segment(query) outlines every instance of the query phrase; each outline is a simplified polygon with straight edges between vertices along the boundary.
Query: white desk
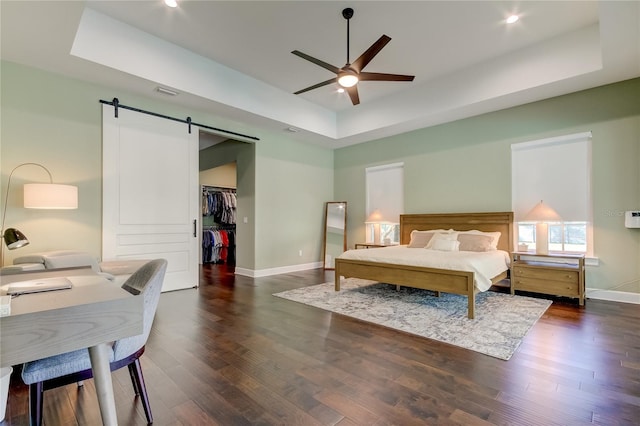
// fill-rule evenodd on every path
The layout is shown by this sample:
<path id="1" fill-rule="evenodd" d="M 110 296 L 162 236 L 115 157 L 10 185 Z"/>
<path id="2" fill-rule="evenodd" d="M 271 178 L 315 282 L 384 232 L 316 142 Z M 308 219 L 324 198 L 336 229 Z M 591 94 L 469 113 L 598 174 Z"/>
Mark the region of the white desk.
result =
<path id="1" fill-rule="evenodd" d="M 73 284 L 73 289 L 23 295 L 13 298 L 11 304 L 11 315 L 0 318 L 0 366 L 10 366 L 88 347 L 101 414 L 104 425 L 117 425 L 117 421 L 109 361 L 109 343 L 118 339 L 143 333 L 143 298 L 134 296 L 99 275 L 66 276 Z M 4 294 L 8 283 L 52 276 L 61 274 L 40 272 L 1 276 L 0 293 Z"/>

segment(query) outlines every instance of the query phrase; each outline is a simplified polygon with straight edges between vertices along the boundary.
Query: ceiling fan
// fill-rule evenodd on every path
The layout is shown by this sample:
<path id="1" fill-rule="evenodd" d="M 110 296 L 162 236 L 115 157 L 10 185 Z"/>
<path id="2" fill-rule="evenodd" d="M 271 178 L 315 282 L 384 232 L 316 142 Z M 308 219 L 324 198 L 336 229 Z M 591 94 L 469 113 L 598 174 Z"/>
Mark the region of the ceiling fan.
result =
<path id="1" fill-rule="evenodd" d="M 360 56 L 352 63 L 349 62 L 349 23 L 354 13 L 353 8 L 345 8 L 342 12 L 343 17 L 347 20 L 347 62 L 345 66 L 339 68 L 301 52 L 297 50 L 292 51 L 291 53 L 316 64 L 336 74 L 336 77 L 308 87 L 293 93 L 299 94 L 336 82 L 348 92 L 353 105 L 357 105 L 360 103 L 357 85 L 358 81 L 413 81 L 415 76 L 394 74 L 363 72 L 363 70 L 369 63 L 385 46 L 392 39 L 384 34 Z"/>

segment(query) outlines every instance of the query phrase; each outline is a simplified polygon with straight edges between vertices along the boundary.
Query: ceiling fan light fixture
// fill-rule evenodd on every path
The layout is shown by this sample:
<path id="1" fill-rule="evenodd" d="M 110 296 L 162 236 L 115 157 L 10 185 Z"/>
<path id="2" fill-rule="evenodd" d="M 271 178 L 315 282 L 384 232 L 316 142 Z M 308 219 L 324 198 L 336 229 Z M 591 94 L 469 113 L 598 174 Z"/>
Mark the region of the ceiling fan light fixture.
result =
<path id="1" fill-rule="evenodd" d="M 347 88 L 355 86 L 358 82 L 359 81 L 358 77 L 354 72 L 350 71 L 347 71 L 340 73 L 337 80 L 339 85 L 345 88 Z"/>

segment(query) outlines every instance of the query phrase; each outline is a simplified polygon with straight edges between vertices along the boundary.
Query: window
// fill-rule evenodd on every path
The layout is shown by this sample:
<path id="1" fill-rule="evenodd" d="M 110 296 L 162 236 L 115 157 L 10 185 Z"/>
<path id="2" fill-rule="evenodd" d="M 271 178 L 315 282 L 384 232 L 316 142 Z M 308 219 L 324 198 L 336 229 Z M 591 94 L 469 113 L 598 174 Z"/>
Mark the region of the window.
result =
<path id="1" fill-rule="evenodd" d="M 587 222 L 558 222 L 550 223 L 548 231 L 549 250 L 557 252 L 568 252 L 587 253 L 587 232 L 588 226 Z M 536 227 L 534 222 L 518 222 L 517 230 L 518 240 L 518 244 L 526 244 L 530 250 L 535 247 L 536 239 L 535 237 Z"/>
<path id="2" fill-rule="evenodd" d="M 395 244 L 399 244 L 399 217 L 403 212 L 404 201 L 403 192 L 403 162 L 366 168 L 366 211 L 367 219 L 374 211 L 378 211 L 382 219 L 380 225 L 367 224 L 366 229 L 366 239 L 368 243 L 374 241 L 375 227 L 380 226 L 380 239 L 382 243 L 388 238 L 390 243 Z"/>
<path id="3" fill-rule="evenodd" d="M 591 219 L 592 215 L 591 192 L 591 133 L 587 132 L 516 144 L 512 144 L 512 205 L 515 216 L 517 239 L 517 244 L 526 244 L 531 249 L 535 248 L 536 236 L 535 222 L 526 222 L 526 214 L 543 199 L 544 204 L 554 209 L 563 220 L 549 223 L 548 230 L 549 250 L 557 252 L 575 252 L 593 255 Z"/>

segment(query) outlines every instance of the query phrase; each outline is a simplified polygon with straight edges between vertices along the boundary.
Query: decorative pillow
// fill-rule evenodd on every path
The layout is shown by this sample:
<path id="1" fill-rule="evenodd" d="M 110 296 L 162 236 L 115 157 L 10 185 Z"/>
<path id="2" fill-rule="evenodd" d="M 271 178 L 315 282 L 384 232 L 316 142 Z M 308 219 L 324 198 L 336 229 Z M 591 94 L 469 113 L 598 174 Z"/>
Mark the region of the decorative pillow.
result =
<path id="1" fill-rule="evenodd" d="M 447 231 L 443 232 L 437 232 L 429 242 L 429 244 L 424 248 L 431 249 L 432 249 L 434 244 L 437 243 L 435 242 L 440 240 L 451 241 L 457 241 L 457 238 L 458 232 L 452 232 Z"/>
<path id="2" fill-rule="evenodd" d="M 462 231 L 458 234 L 463 235 L 463 234 L 478 235 L 483 235 L 488 236 L 492 238 L 491 243 L 491 250 L 497 250 L 497 246 L 502 233 L 497 231 L 493 232 L 485 232 L 477 230 L 471 230 L 469 231 Z"/>
<path id="3" fill-rule="evenodd" d="M 415 230 L 411 232 L 411 239 L 408 248 L 425 248 L 435 234 L 435 231 L 417 231 Z"/>
<path id="4" fill-rule="evenodd" d="M 437 229 L 433 230 L 413 230 L 410 235 L 411 240 L 407 248 L 426 248 L 429 242 L 435 233 L 448 233 L 449 231 L 442 229 Z"/>
<path id="5" fill-rule="evenodd" d="M 445 251 L 458 251 L 459 249 L 460 242 L 456 240 L 440 239 L 436 238 L 432 239 L 433 243 L 430 249 L 432 250 Z"/>
<path id="6" fill-rule="evenodd" d="M 459 248 L 460 251 L 465 251 L 480 252 L 491 251 L 493 250 L 492 245 L 493 238 L 488 235 L 474 234 L 470 234 L 460 233 L 457 238 L 460 243 Z"/>

